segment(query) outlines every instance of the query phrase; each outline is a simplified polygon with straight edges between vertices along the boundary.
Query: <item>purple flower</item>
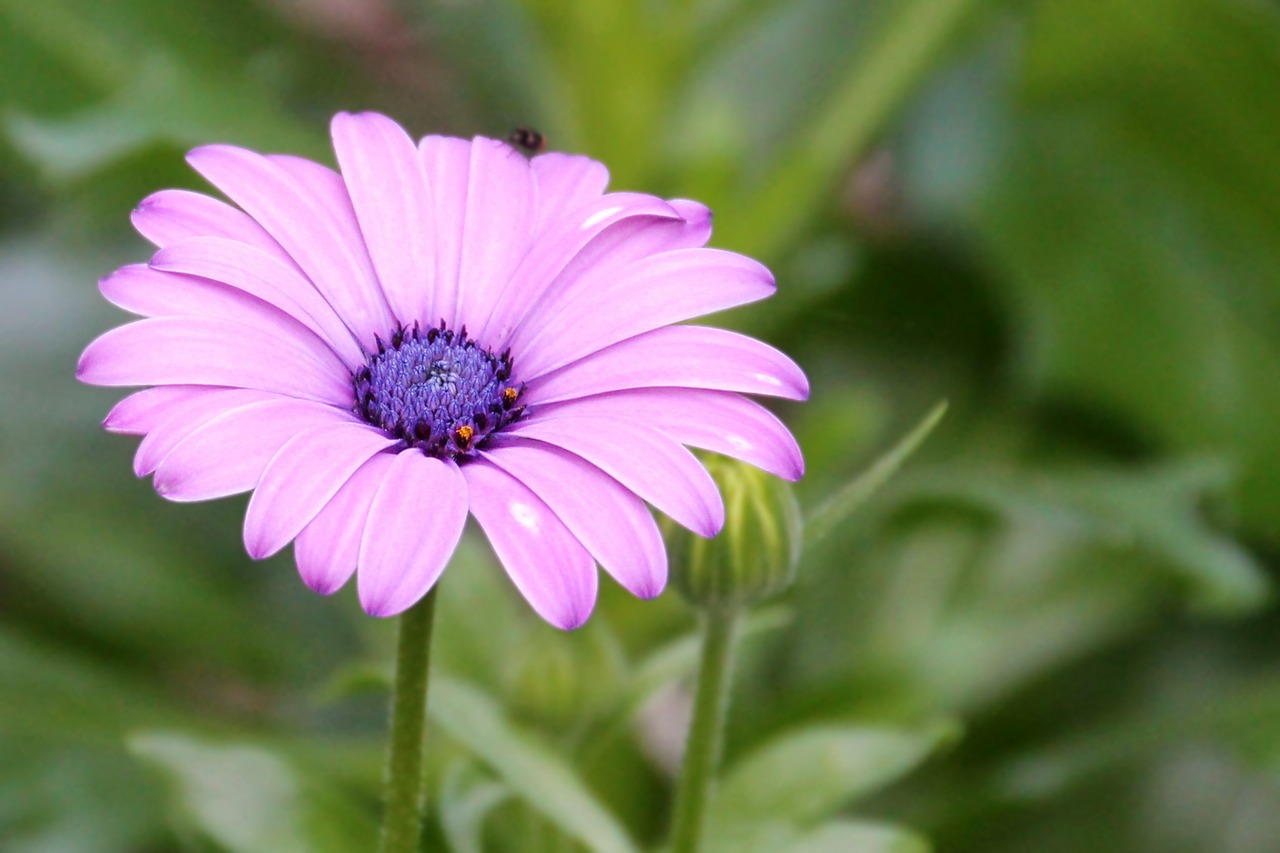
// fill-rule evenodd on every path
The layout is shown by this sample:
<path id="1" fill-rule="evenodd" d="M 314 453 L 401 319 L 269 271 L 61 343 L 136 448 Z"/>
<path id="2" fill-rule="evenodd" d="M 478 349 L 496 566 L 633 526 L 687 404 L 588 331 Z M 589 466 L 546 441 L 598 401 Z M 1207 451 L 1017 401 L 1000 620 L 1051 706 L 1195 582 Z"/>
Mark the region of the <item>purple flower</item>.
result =
<path id="1" fill-rule="evenodd" d="M 89 345 L 78 364 L 79 379 L 102 386 L 152 386 L 122 400 L 105 419 L 107 430 L 142 436 L 134 468 L 171 501 L 204 500 L 252 490 L 243 531 L 249 555 L 265 559 L 292 541 L 301 577 L 317 593 L 333 593 L 356 572 L 360 600 L 370 615 L 389 616 L 407 609 L 433 586 L 457 544 L 468 513 L 474 516 L 518 589 L 541 616 L 562 629 L 582 625 L 595 605 L 598 564 L 636 596 L 655 597 L 664 587 L 668 567 L 662 539 L 645 501 L 698 534 L 712 537 L 723 525 L 724 507 L 712 479 L 684 444 L 733 456 L 790 480 L 802 475 L 803 459 L 788 429 L 744 392 L 804 400 L 809 387 L 799 367 L 777 350 L 737 333 L 679 322 L 766 297 L 775 289 L 769 270 L 742 255 L 707 248 L 711 212 L 700 204 L 633 193 L 605 193 L 607 170 L 589 158 L 553 153 L 528 159 L 503 141 L 429 136 L 417 144 L 387 117 L 368 113 L 336 116 L 331 129 L 341 174 L 311 161 L 213 144 L 190 152 L 189 163 L 239 207 L 188 191 L 164 190 L 142 201 L 132 222 L 159 249 L 148 264 L 125 266 L 100 282 L 107 300 L 144 318 L 109 331 Z"/>

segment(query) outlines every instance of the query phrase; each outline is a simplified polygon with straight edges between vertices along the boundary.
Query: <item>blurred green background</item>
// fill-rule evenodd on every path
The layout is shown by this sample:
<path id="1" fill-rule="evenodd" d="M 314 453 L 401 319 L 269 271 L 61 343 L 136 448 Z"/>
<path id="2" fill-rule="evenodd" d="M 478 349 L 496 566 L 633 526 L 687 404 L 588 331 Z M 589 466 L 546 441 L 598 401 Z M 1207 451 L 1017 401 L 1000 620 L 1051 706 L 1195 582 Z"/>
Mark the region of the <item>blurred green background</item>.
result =
<path id="1" fill-rule="evenodd" d="M 945 397 L 951 411 L 920 452 L 875 500 L 806 554 L 796 588 L 755 615 L 739 661 L 714 849 L 780 851 L 945 851 L 1275 851 L 1280 846 L 1280 620 L 1269 595 L 1280 554 L 1280 12 L 1272 0 L 650 0 L 576 4 L 537 0 L 41 0 L 0 0 L 0 848 L 6 851 L 365 850 L 375 834 L 392 624 L 363 616 L 350 590 L 324 600 L 301 586 L 288 555 L 254 565 L 239 543 L 244 499 L 175 506 L 130 474 L 134 440 L 104 434 L 97 423 L 121 393 L 76 385 L 72 367 L 86 342 L 124 318 L 95 293 L 96 279 L 149 253 L 127 222 L 136 201 L 160 187 L 203 187 L 180 157 L 188 147 L 217 140 L 331 160 L 326 121 L 338 109 L 388 111 L 414 133 L 504 136 L 519 123 L 539 128 L 555 149 L 591 154 L 610 166 L 614 188 L 697 198 L 716 210 L 715 245 L 761 257 L 778 273 L 777 297 L 719 319 L 786 348 L 812 376 L 812 401 L 778 410 L 799 435 L 810 467 L 798 496 L 811 511 Z M 570 636 L 544 626 L 518 599 L 478 535 L 469 535 L 443 582 L 433 694 L 430 844 L 465 850 L 624 850 L 661 844 L 688 698 L 694 616 L 673 594 L 638 603 L 607 582 L 594 621 Z"/>

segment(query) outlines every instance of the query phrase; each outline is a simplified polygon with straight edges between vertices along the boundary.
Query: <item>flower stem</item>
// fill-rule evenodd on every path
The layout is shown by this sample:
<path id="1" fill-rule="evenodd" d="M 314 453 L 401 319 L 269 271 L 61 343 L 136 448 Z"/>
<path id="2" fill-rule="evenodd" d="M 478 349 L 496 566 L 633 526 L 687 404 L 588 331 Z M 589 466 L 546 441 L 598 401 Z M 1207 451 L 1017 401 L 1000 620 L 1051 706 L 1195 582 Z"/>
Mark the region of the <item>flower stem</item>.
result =
<path id="1" fill-rule="evenodd" d="M 671 853 L 696 853 L 701 847 L 707 805 L 721 751 L 728 701 L 728 690 L 737 634 L 738 609 L 713 607 L 705 610 L 703 642 L 694 708 L 676 799 Z"/>
<path id="2" fill-rule="evenodd" d="M 391 713 L 391 733 L 385 791 L 385 810 L 380 849 L 383 853 L 416 853 L 420 848 L 423 816 L 423 771 L 424 733 L 431 637 L 437 587 L 433 587 L 424 598 L 401 615 Z"/>

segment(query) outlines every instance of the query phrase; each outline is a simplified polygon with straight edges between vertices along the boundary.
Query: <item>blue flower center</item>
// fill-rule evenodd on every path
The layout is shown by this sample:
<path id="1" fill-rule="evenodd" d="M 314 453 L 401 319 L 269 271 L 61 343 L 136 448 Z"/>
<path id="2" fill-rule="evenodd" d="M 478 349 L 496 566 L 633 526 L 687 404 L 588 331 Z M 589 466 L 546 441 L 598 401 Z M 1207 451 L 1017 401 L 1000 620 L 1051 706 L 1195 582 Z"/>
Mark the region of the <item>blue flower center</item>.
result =
<path id="1" fill-rule="evenodd" d="M 524 386 L 511 380 L 512 364 L 509 350 L 498 356 L 468 338 L 464 326 L 457 334 L 442 324 L 422 332 L 416 323 L 412 329 L 399 328 L 387 343 L 378 338 L 378 352 L 354 375 L 355 414 L 403 442 L 404 450 L 415 446 L 431 457 L 450 458 L 473 455 L 488 436 L 518 419 L 524 411 L 520 401 Z"/>

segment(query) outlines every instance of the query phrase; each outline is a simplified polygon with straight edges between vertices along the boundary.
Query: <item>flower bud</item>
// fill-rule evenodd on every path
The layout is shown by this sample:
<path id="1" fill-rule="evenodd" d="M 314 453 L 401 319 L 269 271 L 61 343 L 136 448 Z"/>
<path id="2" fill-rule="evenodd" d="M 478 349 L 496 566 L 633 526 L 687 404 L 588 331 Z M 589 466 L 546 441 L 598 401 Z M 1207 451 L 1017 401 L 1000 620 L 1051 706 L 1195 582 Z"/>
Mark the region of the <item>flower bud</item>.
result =
<path id="1" fill-rule="evenodd" d="M 707 467 L 720 488 L 725 503 L 726 519 L 723 530 L 714 538 L 706 539 L 682 529 L 672 529 L 668 541 L 673 586 L 691 603 L 699 607 L 737 608 L 762 600 L 786 588 L 794 578 L 802 546 L 802 519 L 789 482 L 732 459 L 718 457 L 707 460 Z"/>

